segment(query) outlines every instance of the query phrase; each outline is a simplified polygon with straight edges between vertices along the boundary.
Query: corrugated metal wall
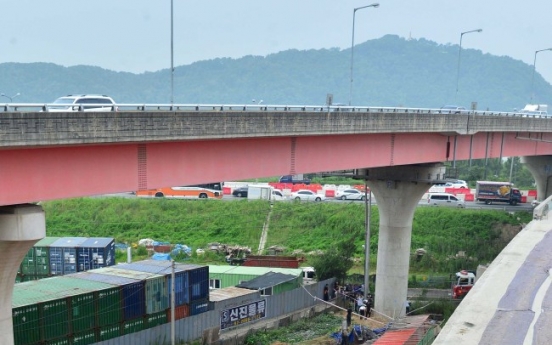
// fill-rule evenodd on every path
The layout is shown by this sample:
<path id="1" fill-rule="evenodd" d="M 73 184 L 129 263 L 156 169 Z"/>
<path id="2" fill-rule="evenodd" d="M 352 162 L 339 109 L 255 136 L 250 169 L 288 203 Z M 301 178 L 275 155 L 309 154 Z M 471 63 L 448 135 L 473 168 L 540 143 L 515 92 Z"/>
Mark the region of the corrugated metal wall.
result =
<path id="1" fill-rule="evenodd" d="M 275 318 L 301 310 L 315 305 L 321 302 L 315 300 L 311 295 L 322 298 L 323 288 L 325 284 L 333 286 L 334 279 L 331 279 L 312 284 L 276 295 L 263 297 L 267 299 L 267 316 L 263 319 L 240 326 L 240 328 L 246 328 L 253 324 Z M 205 330 L 216 328 L 220 327 L 220 309 L 207 312 L 175 321 L 175 332 L 177 341 L 186 341 L 190 342 L 201 338 Z M 170 337 L 171 325 L 168 323 L 135 333 L 97 343 L 94 345 L 125 345 L 148 344 L 157 344 L 161 345 L 170 344 Z M 221 332 L 231 332 L 237 328 L 232 328 Z"/>

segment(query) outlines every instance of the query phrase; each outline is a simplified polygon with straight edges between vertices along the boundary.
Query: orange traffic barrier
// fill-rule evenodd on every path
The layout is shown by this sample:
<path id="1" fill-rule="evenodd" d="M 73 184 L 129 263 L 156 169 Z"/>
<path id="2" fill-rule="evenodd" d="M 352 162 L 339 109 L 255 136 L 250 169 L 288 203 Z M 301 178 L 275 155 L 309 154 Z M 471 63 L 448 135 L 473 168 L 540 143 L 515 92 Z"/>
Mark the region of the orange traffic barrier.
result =
<path id="1" fill-rule="evenodd" d="M 465 196 L 464 201 L 474 201 L 474 195 L 470 193 L 471 194 L 465 194 Z"/>
<path id="2" fill-rule="evenodd" d="M 528 192 L 528 196 L 531 196 L 536 197 L 537 195 L 537 190 L 529 190 Z"/>
<path id="3" fill-rule="evenodd" d="M 521 203 L 526 203 L 527 201 L 527 196 L 522 195 L 521 199 Z"/>
<path id="4" fill-rule="evenodd" d="M 232 188 L 230 187 L 223 187 L 223 194 L 227 195 L 232 194 Z"/>
<path id="5" fill-rule="evenodd" d="M 328 189 L 326 190 L 325 191 L 325 197 L 335 197 L 335 190 Z"/>

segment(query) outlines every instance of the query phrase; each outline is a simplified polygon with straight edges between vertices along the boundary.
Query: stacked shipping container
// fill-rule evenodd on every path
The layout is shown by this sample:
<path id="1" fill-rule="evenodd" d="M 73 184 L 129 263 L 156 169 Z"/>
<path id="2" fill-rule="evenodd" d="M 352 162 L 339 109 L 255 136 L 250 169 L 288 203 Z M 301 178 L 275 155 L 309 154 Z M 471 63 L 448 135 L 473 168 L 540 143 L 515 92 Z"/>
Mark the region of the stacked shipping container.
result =
<path id="1" fill-rule="evenodd" d="M 169 322 L 170 310 L 171 263 L 167 262 L 146 261 L 121 265 L 23 283 L 14 285 L 13 316 L 15 345 L 39 345 L 48 344 L 71 345 L 86 345 L 135 332 Z M 175 320 L 208 311 L 209 307 L 208 266 L 186 265 L 177 264 L 175 270 L 175 285 L 177 286 Z"/>
<path id="2" fill-rule="evenodd" d="M 85 271 L 92 269 L 115 265 L 115 247 L 113 238 L 55 237 L 46 237 L 34 245 L 28 252 L 20 266 L 19 272 L 16 278 L 16 282 L 20 282 L 36 280 L 56 275 L 61 275 Z"/>

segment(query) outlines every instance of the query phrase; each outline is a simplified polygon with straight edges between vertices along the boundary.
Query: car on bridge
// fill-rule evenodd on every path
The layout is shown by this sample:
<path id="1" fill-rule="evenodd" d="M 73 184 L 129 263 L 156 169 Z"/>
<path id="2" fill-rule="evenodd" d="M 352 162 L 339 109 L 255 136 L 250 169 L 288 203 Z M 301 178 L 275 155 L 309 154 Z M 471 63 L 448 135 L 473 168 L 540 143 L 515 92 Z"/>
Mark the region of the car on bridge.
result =
<path id="1" fill-rule="evenodd" d="M 46 112 L 76 112 L 78 111 L 95 112 L 118 111 L 115 101 L 110 97 L 105 95 L 86 95 L 69 95 L 57 98 L 51 105 L 46 107 Z"/>
<path id="2" fill-rule="evenodd" d="M 454 105 L 446 105 L 440 108 L 439 113 L 462 114 L 468 114 L 469 112 L 465 107 Z"/>

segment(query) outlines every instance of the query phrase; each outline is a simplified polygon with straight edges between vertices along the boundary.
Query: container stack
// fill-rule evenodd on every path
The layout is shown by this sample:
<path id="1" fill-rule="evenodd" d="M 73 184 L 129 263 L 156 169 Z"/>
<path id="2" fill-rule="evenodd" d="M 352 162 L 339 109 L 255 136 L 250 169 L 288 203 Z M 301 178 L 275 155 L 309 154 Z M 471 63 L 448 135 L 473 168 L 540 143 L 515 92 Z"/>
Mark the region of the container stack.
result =
<path id="1" fill-rule="evenodd" d="M 35 244 L 29 251 L 21 264 L 16 279 L 16 283 L 41 279 L 53 276 L 62 275 L 85 271 L 92 269 L 111 266 L 115 264 L 115 244 L 113 238 L 95 238 L 73 237 L 46 237 Z"/>
<path id="2" fill-rule="evenodd" d="M 12 310 L 14 329 L 15 345 L 39 345 L 48 344 L 87 345 L 136 332 L 169 322 L 171 313 L 170 308 L 171 265 L 169 261 L 160 262 L 147 260 L 129 264 L 119 265 L 16 284 L 14 288 Z M 209 311 L 208 266 L 188 265 L 177 264 L 175 270 L 175 320 Z"/>

